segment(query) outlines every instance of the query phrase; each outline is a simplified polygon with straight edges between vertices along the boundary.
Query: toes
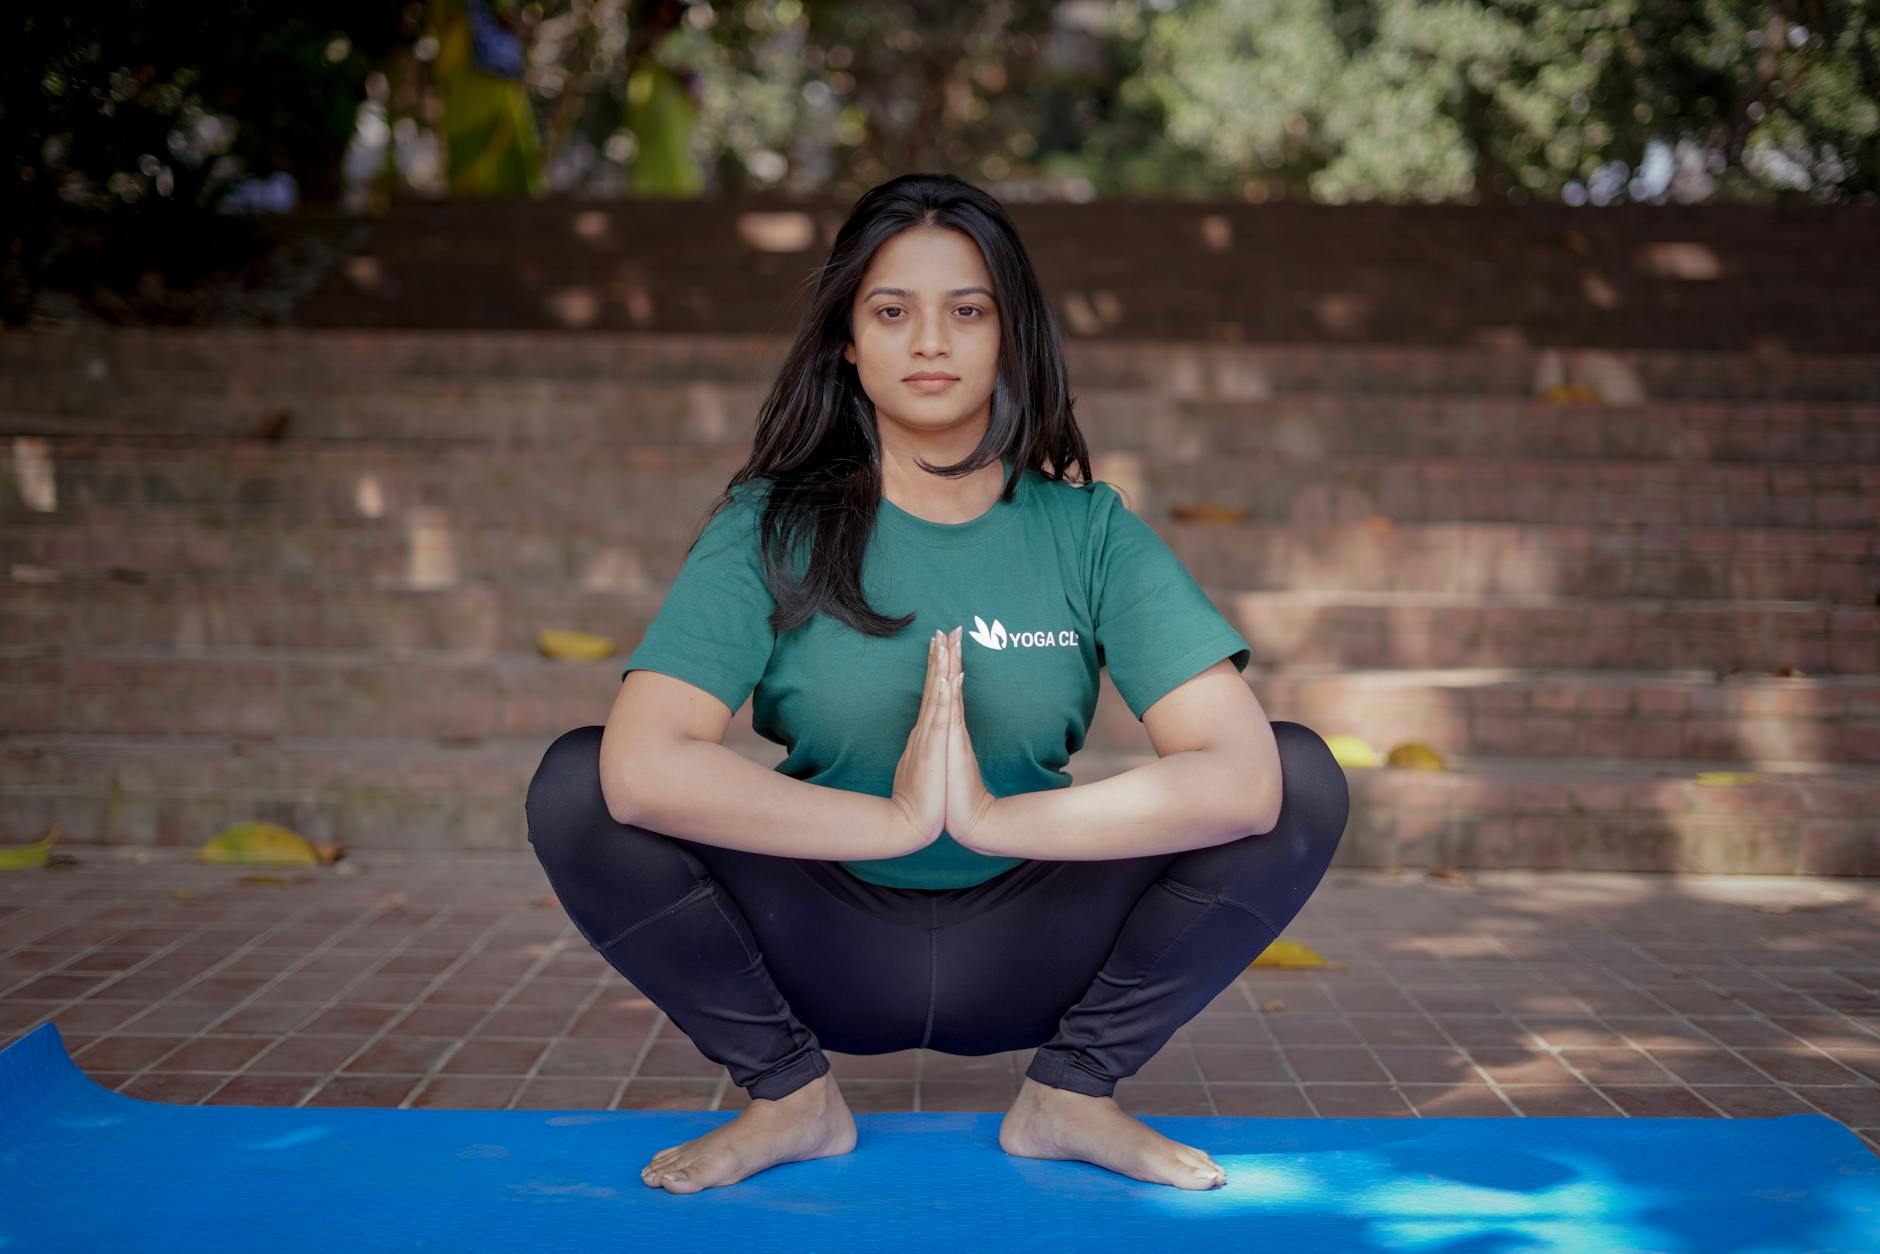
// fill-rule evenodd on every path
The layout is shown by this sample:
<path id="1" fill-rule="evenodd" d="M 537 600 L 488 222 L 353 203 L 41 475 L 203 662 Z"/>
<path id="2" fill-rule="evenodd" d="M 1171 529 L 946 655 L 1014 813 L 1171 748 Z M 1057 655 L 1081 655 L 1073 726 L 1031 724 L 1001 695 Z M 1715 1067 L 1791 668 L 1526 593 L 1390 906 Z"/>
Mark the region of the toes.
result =
<path id="1" fill-rule="evenodd" d="M 1208 1182 L 1207 1187 L 1215 1187 L 1226 1182 L 1225 1172 L 1212 1158 L 1203 1152 L 1189 1147 L 1181 1147 L 1177 1152 L 1177 1157 L 1192 1174 L 1194 1179 Z"/>
<path id="2" fill-rule="evenodd" d="M 677 1174 L 672 1169 L 678 1160 L 675 1155 L 664 1155 L 649 1162 L 641 1171 L 642 1178 L 656 1184 L 661 1178 L 670 1178 Z"/>
<path id="3" fill-rule="evenodd" d="M 1192 1147 L 1182 1146 L 1177 1152 L 1179 1157 L 1192 1166 L 1219 1171 L 1221 1167 L 1206 1152 Z"/>
<path id="4" fill-rule="evenodd" d="M 689 1180 L 684 1170 L 670 1172 L 651 1172 L 643 1173 L 643 1180 L 649 1187 L 666 1189 L 670 1191 L 688 1191 L 696 1187 Z"/>

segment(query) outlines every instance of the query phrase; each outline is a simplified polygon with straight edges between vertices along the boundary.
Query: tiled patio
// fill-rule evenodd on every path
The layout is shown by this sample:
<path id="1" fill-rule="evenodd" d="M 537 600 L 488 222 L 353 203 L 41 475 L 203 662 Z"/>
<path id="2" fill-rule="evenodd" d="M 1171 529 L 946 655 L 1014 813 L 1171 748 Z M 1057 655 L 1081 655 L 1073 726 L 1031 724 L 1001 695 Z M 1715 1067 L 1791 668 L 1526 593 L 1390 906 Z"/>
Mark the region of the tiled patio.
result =
<path id="1" fill-rule="evenodd" d="M 1823 1111 L 1880 1149 L 1880 880 L 1504 871 L 1472 872 L 1464 882 L 1421 874 L 1335 869 L 1286 934 L 1337 964 L 1318 970 L 1249 970 L 1116 1095 L 1135 1114 L 1269 1116 L 1761 1116 Z M 287 884 L 241 884 L 254 869 L 201 865 L 186 850 L 65 847 L 80 866 L 0 873 L 0 1043 L 51 1020 L 78 1064 L 95 1082 L 145 1100 L 184 1104 L 611 1109 L 738 1109 L 747 1096 L 585 944 L 557 905 L 531 853 L 407 858 L 368 852 L 321 870 L 275 871 Z M 1003 1110 L 1015 1094 L 1030 1051 L 971 1058 L 917 1050 L 883 1056 L 830 1055 L 844 1094 L 855 1111 Z"/>

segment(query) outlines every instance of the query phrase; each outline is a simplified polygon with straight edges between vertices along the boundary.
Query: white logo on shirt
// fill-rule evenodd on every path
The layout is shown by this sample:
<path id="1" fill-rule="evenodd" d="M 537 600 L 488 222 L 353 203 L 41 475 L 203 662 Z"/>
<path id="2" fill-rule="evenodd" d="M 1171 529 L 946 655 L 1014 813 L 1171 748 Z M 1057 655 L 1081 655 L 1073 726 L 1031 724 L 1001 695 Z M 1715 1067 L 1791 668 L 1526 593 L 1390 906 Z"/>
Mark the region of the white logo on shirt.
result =
<path id="1" fill-rule="evenodd" d="M 996 617 L 989 628 L 984 618 L 974 615 L 975 629 L 967 635 L 985 647 L 997 650 L 1013 647 L 1073 646 L 1078 643 L 1078 634 L 1075 629 L 1009 632 Z"/>

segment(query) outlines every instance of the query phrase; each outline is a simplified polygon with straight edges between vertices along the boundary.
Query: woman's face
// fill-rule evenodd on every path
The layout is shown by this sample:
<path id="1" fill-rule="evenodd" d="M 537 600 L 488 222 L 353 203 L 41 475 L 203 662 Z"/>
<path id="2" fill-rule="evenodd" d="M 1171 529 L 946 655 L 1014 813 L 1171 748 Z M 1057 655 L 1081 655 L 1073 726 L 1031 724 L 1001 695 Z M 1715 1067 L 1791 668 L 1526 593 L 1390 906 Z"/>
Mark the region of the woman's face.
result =
<path id="1" fill-rule="evenodd" d="M 987 422 L 997 377 L 1000 331 L 990 278 L 977 245 L 966 234 L 947 228 L 908 228 L 879 247 L 866 270 L 850 313 L 853 338 L 844 351 L 845 359 L 856 366 L 863 389 L 875 405 L 878 428 L 884 422 L 932 433 L 958 427 L 976 434 Z M 958 380 L 947 384 L 917 384 L 906 377 L 922 373 L 949 374 Z"/>

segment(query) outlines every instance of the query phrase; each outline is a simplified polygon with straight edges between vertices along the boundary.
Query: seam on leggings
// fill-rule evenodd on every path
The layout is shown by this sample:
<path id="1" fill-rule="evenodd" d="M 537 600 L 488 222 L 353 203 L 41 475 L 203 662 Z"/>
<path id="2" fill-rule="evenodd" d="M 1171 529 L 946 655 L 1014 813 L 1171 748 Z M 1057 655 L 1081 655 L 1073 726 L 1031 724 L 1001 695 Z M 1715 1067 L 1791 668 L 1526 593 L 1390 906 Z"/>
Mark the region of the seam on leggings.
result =
<path id="1" fill-rule="evenodd" d="M 711 880 L 702 882 L 684 898 L 663 910 L 630 926 L 612 939 L 595 947 L 599 949 L 608 948 L 618 943 L 643 926 L 667 916 L 697 900 L 701 895 L 708 894 L 714 885 Z"/>
<path id="2" fill-rule="evenodd" d="M 1140 992 L 1144 984 L 1168 952 L 1200 922 L 1218 902 L 1210 900 L 1181 931 L 1158 953 L 1145 970 L 1141 981 L 1129 991 L 1128 995 L 1108 1014 L 1089 1039 L 1077 1046 L 1073 1059 L 1088 1059 L 1088 1048 L 1099 1040 L 1110 1023 Z"/>
<path id="3" fill-rule="evenodd" d="M 1221 894 L 1213 894 L 1164 876 L 1159 882 L 1173 893 L 1186 899 L 1200 903 L 1229 905 L 1249 915 L 1277 936 L 1280 931 L 1256 908 Z"/>
<path id="4" fill-rule="evenodd" d="M 744 943 L 744 932 L 740 930 L 726 912 L 719 895 L 715 893 L 711 896 L 712 903 L 729 929 L 739 938 L 741 947 L 745 951 L 746 960 L 753 963 L 757 962 L 759 955 L 748 945 Z M 712 882 L 708 881 L 708 888 Z"/>
<path id="5" fill-rule="evenodd" d="M 937 997 L 938 960 L 937 955 L 939 922 L 938 899 L 930 899 L 931 921 L 929 930 L 930 948 L 930 993 L 926 1024 L 919 1048 L 927 1048 L 931 1040 L 934 1026 Z"/>
<path id="6" fill-rule="evenodd" d="M 1277 937 L 1282 929 L 1276 927 L 1258 910 L 1252 906 L 1222 895 L 1218 900 L 1222 903 L 1235 908 L 1249 915 Z"/>

